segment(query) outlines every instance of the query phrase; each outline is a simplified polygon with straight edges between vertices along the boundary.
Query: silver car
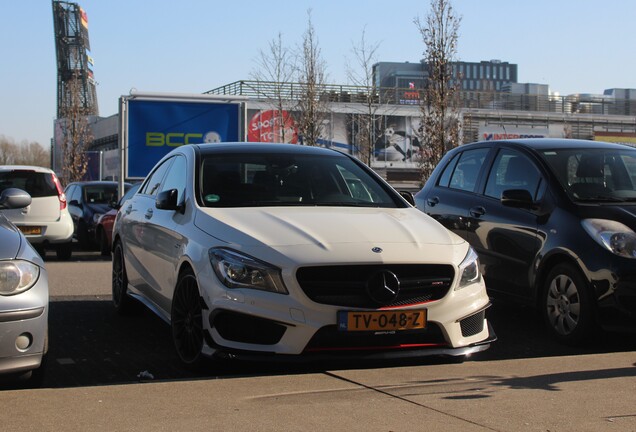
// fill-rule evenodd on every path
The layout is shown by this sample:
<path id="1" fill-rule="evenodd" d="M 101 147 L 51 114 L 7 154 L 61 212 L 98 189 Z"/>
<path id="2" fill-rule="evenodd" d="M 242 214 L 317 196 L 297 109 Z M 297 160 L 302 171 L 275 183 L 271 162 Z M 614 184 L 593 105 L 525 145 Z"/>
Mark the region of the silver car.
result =
<path id="1" fill-rule="evenodd" d="M 30 195 L 20 189 L 10 188 L 0 192 L 0 374 L 21 373 L 29 374 L 40 367 L 48 346 L 48 308 L 49 300 L 48 277 L 41 257 L 26 239 L 20 230 L 3 215 L 7 209 L 17 209 L 27 207 L 31 201 Z"/>

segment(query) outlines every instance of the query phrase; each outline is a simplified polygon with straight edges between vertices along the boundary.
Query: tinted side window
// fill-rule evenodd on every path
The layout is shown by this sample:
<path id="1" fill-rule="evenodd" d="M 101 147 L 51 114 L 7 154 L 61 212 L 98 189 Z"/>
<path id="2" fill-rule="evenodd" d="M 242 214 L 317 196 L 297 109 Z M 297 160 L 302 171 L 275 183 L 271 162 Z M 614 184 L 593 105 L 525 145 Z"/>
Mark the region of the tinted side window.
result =
<path id="1" fill-rule="evenodd" d="M 536 198 L 541 178 L 539 172 L 533 162 L 518 152 L 507 149 L 503 149 L 498 153 L 489 176 L 486 186 L 485 195 L 500 199 L 502 191 L 510 189 L 524 189 L 528 191 L 535 200 Z"/>
<path id="2" fill-rule="evenodd" d="M 489 151 L 489 148 L 481 148 L 463 152 L 460 157 L 456 167 L 452 175 L 449 186 L 452 188 L 468 191 L 474 191 L 478 180 L 480 170 Z"/>
<path id="3" fill-rule="evenodd" d="M 444 170 L 441 175 L 438 185 L 444 187 L 449 187 L 451 177 L 454 169 L 459 159 L 459 154 L 453 157 Z"/>
<path id="4" fill-rule="evenodd" d="M 174 158 L 170 158 L 164 162 L 152 172 L 140 191 L 141 194 L 145 194 L 153 196 L 157 194 L 162 181 L 166 173 Z"/>
<path id="5" fill-rule="evenodd" d="M 77 192 L 78 187 L 74 185 L 69 185 L 65 191 L 66 197 L 68 202 L 70 202 L 74 200 L 78 200 L 79 202 L 79 195 Z"/>
<path id="6" fill-rule="evenodd" d="M 176 189 L 178 193 L 177 203 L 181 203 L 186 185 L 186 161 L 184 156 L 176 156 L 167 174 L 164 182 L 161 191 Z"/>

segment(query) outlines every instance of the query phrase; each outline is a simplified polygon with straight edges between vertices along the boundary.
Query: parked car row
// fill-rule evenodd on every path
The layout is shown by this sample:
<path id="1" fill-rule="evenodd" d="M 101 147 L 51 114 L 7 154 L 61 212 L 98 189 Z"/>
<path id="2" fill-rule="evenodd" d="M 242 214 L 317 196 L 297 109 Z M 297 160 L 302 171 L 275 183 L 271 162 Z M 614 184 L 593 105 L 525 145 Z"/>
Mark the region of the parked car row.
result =
<path id="1" fill-rule="evenodd" d="M 66 188 L 70 200 L 94 212 L 76 219 L 95 222 L 84 234 L 103 240 L 99 249 L 108 254 L 112 243 L 112 301 L 119 314 L 133 313 L 143 304 L 170 324 L 174 347 L 184 365 L 195 366 L 207 358 L 284 359 L 335 357 L 377 358 L 440 355 L 459 360 L 487 348 L 497 338 L 485 315 L 492 294 L 536 306 L 552 336 L 568 344 L 588 341 L 599 328 L 636 330 L 636 149 L 625 145 L 575 140 L 536 139 L 473 143 L 449 150 L 417 196 L 400 194 L 356 158 L 330 149 L 280 144 L 225 143 L 188 145 L 176 148 L 156 165 L 143 182 L 135 185 L 108 211 L 94 206 L 98 201 L 113 202 L 113 196 L 91 200 L 89 191 L 111 191 L 96 184 L 73 184 Z M 0 325 L 12 326 L 18 351 L 0 355 L 0 370 L 27 352 L 33 362 L 19 370 L 37 367 L 46 352 L 46 269 L 24 235 L 2 216 L 0 220 L 0 235 L 6 248 L 0 248 Z M 3 214 L 15 214 L 37 199 L 12 186 L 1 191 L 0 206 Z M 2 309 L 8 300 L 15 302 L 4 320 Z M 11 324 L 13 315 L 30 317 L 21 324 Z M 56 185 L 58 207 L 67 200 Z"/>
<path id="2" fill-rule="evenodd" d="M 5 216 L 9 219 L 21 230 L 32 245 L 44 256 L 47 249 L 55 250 L 58 259 L 67 260 L 71 257 L 74 240 L 82 249 L 92 249 L 99 247 L 106 255 L 110 249 L 106 239 L 108 235 L 99 224 L 101 217 L 116 207 L 118 199 L 118 183 L 111 181 L 87 181 L 70 183 L 64 190 L 58 178 L 51 169 L 33 166 L 0 166 L 0 191 L 10 188 L 18 188 L 28 193 L 32 199 L 30 205 L 20 209 L 4 210 Z M 125 192 L 130 188 L 132 184 L 124 183 Z"/>

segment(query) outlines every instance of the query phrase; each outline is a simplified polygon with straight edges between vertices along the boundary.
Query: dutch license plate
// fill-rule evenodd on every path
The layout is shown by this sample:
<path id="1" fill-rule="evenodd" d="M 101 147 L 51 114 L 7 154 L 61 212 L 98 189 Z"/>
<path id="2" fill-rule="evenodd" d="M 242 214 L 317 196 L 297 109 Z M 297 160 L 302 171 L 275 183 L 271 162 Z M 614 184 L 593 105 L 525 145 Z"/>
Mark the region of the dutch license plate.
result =
<path id="1" fill-rule="evenodd" d="M 396 331 L 422 329 L 426 328 L 426 320 L 427 312 L 425 308 L 420 310 L 382 311 L 373 311 L 369 312 L 361 311 L 340 311 L 338 314 L 338 328 L 342 331 Z"/>
<path id="2" fill-rule="evenodd" d="M 24 235 L 40 235 L 43 229 L 39 226 L 19 226 L 18 228 L 21 230 Z"/>

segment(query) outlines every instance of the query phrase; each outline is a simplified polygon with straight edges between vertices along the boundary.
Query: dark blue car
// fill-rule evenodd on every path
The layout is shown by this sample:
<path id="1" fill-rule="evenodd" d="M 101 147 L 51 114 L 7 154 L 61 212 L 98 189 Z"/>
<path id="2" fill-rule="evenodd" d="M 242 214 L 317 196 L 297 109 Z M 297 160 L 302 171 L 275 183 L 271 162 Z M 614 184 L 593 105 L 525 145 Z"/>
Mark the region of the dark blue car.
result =
<path id="1" fill-rule="evenodd" d="M 69 211 L 73 220 L 74 226 L 74 237 L 82 248 L 88 249 L 97 247 L 99 239 L 96 238 L 95 229 L 98 221 L 101 216 L 109 211 L 114 204 L 118 201 L 118 182 L 112 181 L 87 181 L 70 183 L 65 190 Z M 131 184 L 125 183 L 125 192 L 131 187 Z"/>

